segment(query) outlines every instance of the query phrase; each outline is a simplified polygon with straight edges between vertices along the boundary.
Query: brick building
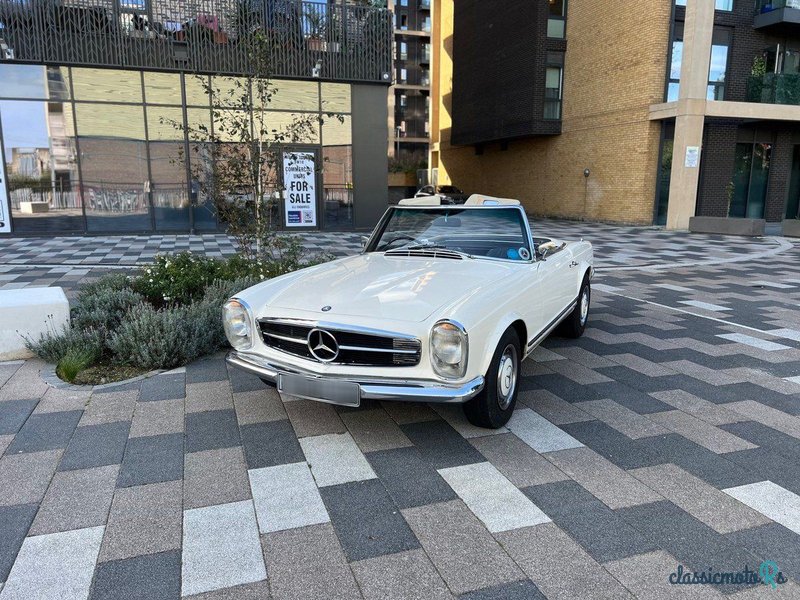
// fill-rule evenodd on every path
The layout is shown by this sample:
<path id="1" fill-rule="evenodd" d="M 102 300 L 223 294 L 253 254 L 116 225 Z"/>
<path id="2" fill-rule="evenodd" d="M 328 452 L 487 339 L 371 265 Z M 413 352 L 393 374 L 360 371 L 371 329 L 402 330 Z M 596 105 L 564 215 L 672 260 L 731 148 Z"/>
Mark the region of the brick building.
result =
<path id="1" fill-rule="evenodd" d="M 432 85 L 432 176 L 466 190 L 520 198 L 532 214 L 687 228 L 691 216 L 748 217 L 774 222 L 797 216 L 800 187 L 800 107 L 800 53 L 800 9 L 781 0 L 753 4 L 752 0 L 610 0 L 601 4 L 588 0 L 508 1 L 500 9 L 475 0 L 443 0 L 435 5 L 433 23 L 434 71 L 438 74 Z"/>

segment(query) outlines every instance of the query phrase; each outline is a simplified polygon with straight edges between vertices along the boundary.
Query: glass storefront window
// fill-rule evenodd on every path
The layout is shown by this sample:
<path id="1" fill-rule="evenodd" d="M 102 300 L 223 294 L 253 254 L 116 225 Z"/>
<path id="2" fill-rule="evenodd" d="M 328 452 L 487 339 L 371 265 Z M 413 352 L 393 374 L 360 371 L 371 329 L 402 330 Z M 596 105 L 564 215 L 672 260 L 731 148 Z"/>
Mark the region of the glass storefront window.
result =
<path id="1" fill-rule="evenodd" d="M 322 103 L 322 110 L 326 112 L 351 113 L 351 93 L 350 86 L 346 84 L 328 83 L 321 83 Z"/>
<path id="2" fill-rule="evenodd" d="M 24 99 L 49 99 L 48 87 L 46 85 L 46 68 L 42 66 L 3 64 L 0 68 L 0 80 L 2 84 L 0 88 L 0 97 Z"/>
<path id="3" fill-rule="evenodd" d="M 7 184 L 14 231 L 21 233 L 53 233 L 79 231 L 83 229 L 82 199 L 79 190 L 75 146 L 75 138 L 70 103 L 32 101 L 0 101 L 0 120 L 2 124 L 4 153 L 8 178 Z"/>
<path id="4" fill-rule="evenodd" d="M 148 104 L 167 104 L 180 106 L 182 102 L 180 75 L 176 74 L 145 72 L 144 77 L 145 93 L 145 99 Z"/>
<path id="5" fill-rule="evenodd" d="M 142 99 L 141 72 L 132 71 L 86 68 L 72 68 L 72 82 L 74 95 L 76 100 L 141 103 Z"/>
<path id="6" fill-rule="evenodd" d="M 93 104 L 76 103 L 75 108 L 77 119 L 77 132 L 80 137 L 107 137 L 145 140 L 144 116 L 142 106 L 107 104 Z"/>
<path id="7" fill-rule="evenodd" d="M 319 111 L 319 84 L 316 82 L 294 81 L 286 80 L 273 80 L 274 93 L 269 103 L 268 108 L 273 110 L 280 109 L 284 110 L 307 111 Z"/>
<path id="8" fill-rule="evenodd" d="M 731 201 L 729 217 L 763 218 L 765 206 L 772 147 L 771 143 L 737 143 L 735 153 L 735 163 L 733 179 L 733 196 Z"/>
<path id="9" fill-rule="evenodd" d="M 190 226 L 190 210 L 186 176 L 184 147 L 183 143 L 151 143 L 149 148 L 150 154 L 150 169 L 151 175 L 149 195 L 153 207 L 155 227 L 156 231 L 186 231 Z"/>

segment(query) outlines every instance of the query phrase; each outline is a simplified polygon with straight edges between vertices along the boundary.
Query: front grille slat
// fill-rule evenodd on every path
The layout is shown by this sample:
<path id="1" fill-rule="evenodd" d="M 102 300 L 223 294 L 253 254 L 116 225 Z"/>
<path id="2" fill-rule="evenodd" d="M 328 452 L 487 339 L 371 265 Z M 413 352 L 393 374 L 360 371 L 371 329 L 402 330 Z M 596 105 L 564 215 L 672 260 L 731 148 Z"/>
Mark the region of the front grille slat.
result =
<path id="1" fill-rule="evenodd" d="M 321 328 L 334 335 L 339 347 L 339 355 L 329 364 L 346 364 L 356 366 L 413 366 L 419 363 L 421 356 L 421 342 L 416 339 L 395 337 L 390 334 L 385 335 L 350 331 L 333 327 Z M 261 333 L 265 345 L 293 355 L 316 361 L 307 344 L 308 334 L 317 326 L 308 324 L 287 322 L 278 320 L 263 319 L 258 322 Z"/>

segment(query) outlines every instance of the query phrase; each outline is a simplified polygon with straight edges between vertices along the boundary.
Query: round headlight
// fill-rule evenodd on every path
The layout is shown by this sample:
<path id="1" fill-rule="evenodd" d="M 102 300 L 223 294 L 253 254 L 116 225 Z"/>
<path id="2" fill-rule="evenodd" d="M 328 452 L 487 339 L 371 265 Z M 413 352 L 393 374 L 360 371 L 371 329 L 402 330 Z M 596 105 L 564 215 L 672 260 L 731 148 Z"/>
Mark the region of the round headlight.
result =
<path id="1" fill-rule="evenodd" d="M 435 324 L 431 331 L 430 344 L 432 365 L 436 373 L 446 378 L 460 378 L 465 374 L 467 363 L 467 334 L 461 326 L 451 321 L 442 321 Z"/>
<path id="2" fill-rule="evenodd" d="M 249 313 L 245 304 L 236 299 L 230 299 L 223 307 L 223 321 L 225 333 L 228 340 L 232 347 L 236 349 L 248 349 L 252 344 L 251 325 Z"/>

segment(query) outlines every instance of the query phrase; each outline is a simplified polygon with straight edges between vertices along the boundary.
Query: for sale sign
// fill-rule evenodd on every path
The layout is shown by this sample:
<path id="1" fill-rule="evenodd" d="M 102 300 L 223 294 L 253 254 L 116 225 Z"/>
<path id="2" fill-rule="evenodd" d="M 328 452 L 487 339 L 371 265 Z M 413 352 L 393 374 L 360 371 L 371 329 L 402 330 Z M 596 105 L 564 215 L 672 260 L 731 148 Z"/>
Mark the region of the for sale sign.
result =
<path id="1" fill-rule="evenodd" d="M 2 141 L 0 139 L 0 233 L 11 233 L 10 208 L 8 198 L 7 182 L 5 180 L 5 157 L 4 157 Z"/>
<path id="2" fill-rule="evenodd" d="M 304 152 L 286 152 L 284 156 L 284 193 L 285 227 L 314 227 L 317 223 L 317 210 L 315 157 L 314 153 Z"/>

